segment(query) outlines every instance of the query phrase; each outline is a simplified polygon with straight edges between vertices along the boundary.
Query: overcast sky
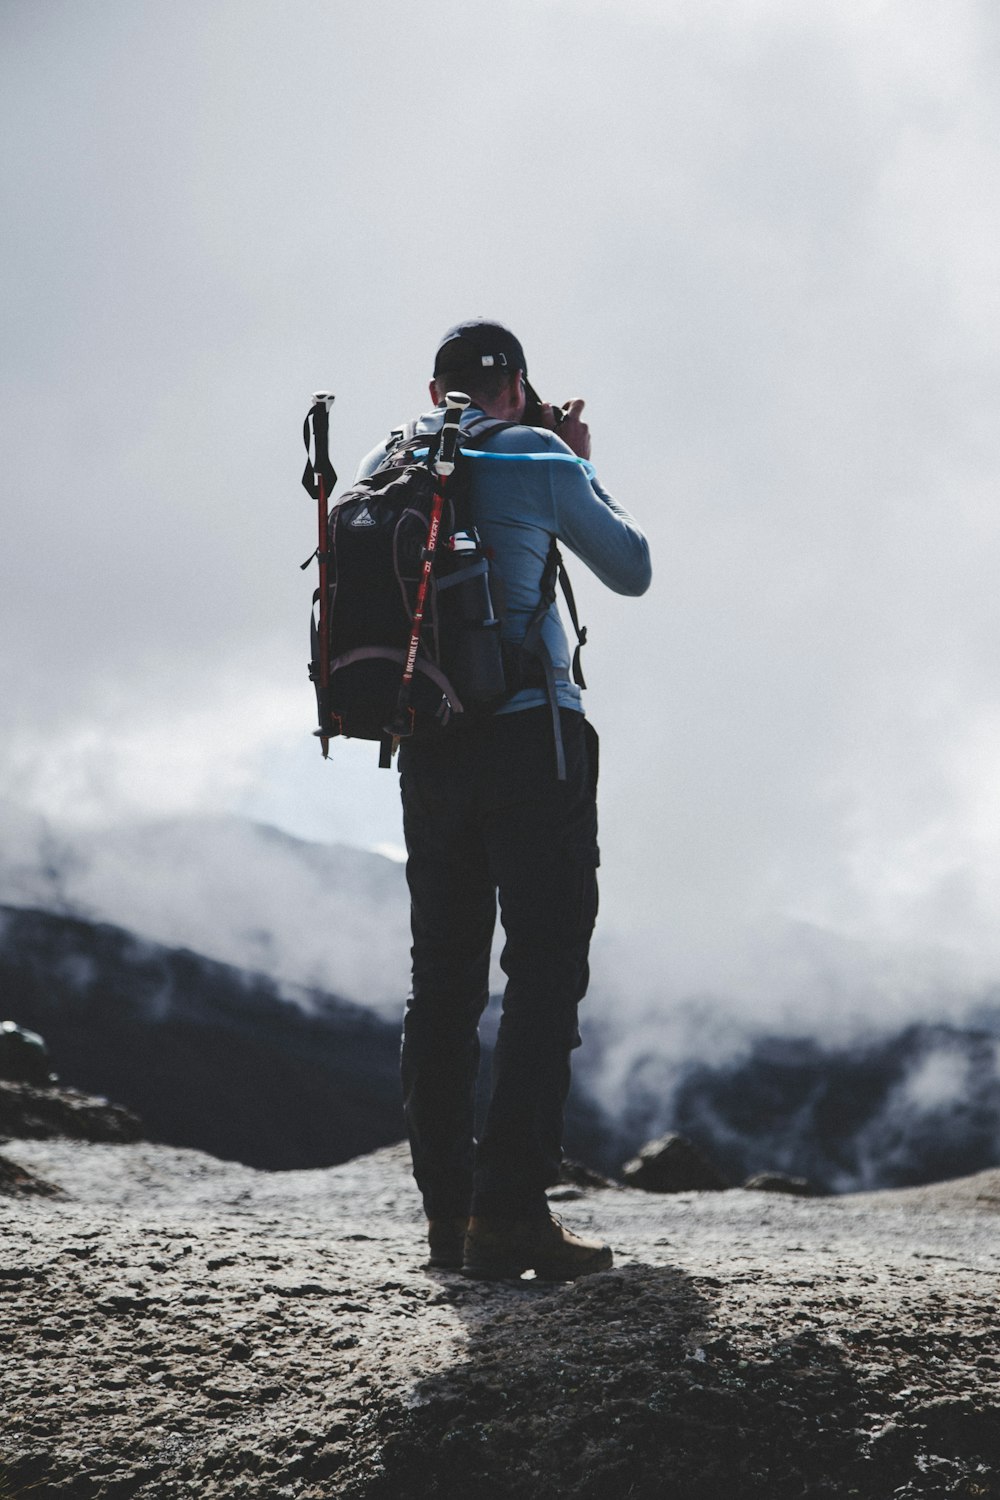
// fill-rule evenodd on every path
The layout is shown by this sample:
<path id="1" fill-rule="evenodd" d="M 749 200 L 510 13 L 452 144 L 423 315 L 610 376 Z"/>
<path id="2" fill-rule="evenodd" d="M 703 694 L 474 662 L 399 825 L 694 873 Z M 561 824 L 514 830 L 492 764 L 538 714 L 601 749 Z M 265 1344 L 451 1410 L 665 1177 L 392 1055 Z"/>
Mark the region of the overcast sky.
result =
<path id="1" fill-rule="evenodd" d="M 603 899 L 609 922 L 652 934 L 695 985 L 738 930 L 791 916 L 855 939 L 949 946 L 990 975 L 1000 975 L 1000 682 L 998 338 L 1000 311 L 1000 23 L 993 0 L 531 0 L 436 8 L 385 0 L 4 0 L 0 7 L 3 538 L 0 767 L 8 795 L 28 807 L 96 823 L 204 808 L 241 811 L 314 838 L 398 843 L 397 788 L 369 745 L 337 745 L 325 766 L 311 737 L 314 706 L 305 670 L 315 511 L 299 485 L 302 422 L 312 389 L 335 389 L 332 447 L 342 478 L 390 426 L 420 410 L 438 336 L 465 315 L 497 316 L 517 330 L 544 396 L 586 396 L 598 473 L 650 534 L 655 582 L 644 600 L 618 600 L 577 566 L 572 576 L 590 632 L 587 707 L 602 735 Z"/>

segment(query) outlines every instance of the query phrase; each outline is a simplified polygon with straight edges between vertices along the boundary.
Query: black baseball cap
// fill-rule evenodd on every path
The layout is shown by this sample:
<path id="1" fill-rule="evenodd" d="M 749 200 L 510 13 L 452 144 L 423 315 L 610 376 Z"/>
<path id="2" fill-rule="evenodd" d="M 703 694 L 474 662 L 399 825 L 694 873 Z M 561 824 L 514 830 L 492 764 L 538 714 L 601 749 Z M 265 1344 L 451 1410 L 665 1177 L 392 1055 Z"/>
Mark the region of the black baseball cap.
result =
<path id="1" fill-rule="evenodd" d="M 441 371 L 455 371 L 499 367 L 527 373 L 524 353 L 521 343 L 510 330 L 501 324 L 478 318 L 456 325 L 447 331 L 440 343 L 436 354 L 433 373 L 436 377 Z"/>

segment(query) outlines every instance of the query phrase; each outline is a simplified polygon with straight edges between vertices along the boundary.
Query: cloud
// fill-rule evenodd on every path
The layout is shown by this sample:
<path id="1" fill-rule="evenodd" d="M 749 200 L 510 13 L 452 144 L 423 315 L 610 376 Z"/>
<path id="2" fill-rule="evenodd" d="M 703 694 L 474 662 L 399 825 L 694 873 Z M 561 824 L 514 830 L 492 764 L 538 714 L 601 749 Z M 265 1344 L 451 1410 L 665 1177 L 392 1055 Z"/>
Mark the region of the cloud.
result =
<path id="1" fill-rule="evenodd" d="M 399 861 L 354 849 L 297 840 L 275 829 L 230 816 L 164 816 L 102 828 L 75 826 L 25 814 L 16 803 L 0 802 L 0 902 L 110 923 L 167 946 L 187 949 L 281 981 L 329 992 L 399 1017 L 407 987 L 409 938 L 406 882 Z"/>
<path id="2" fill-rule="evenodd" d="M 313 387 L 335 388 L 334 458 L 343 475 L 388 427 L 420 406 L 435 337 L 465 311 L 496 313 L 519 329 L 544 392 L 587 395 L 600 474 L 650 531 L 656 580 L 645 600 L 617 601 L 577 569 L 573 577 L 591 633 L 589 707 L 602 733 L 603 909 L 679 985 L 765 985 L 746 976 L 760 925 L 789 918 L 877 948 L 932 943 L 965 973 L 990 969 L 1000 833 L 992 816 L 998 537 L 995 505 L 1000 133 L 991 68 L 998 23 L 986 4 L 694 4 L 510 3 L 437 28 L 399 4 L 273 6 L 258 0 L 148 10 L 113 1 L 100 9 L 7 7 L 4 20 L 4 269 L 15 292 L 3 314 L 6 504 L 0 681 L 5 709 L 0 764 L 24 806 L 95 825 L 134 816 L 236 808 L 318 836 L 372 843 L 399 839 L 393 784 L 364 746 L 336 747 L 329 767 L 315 753 L 305 662 L 313 513 L 299 485 L 301 422 Z"/>

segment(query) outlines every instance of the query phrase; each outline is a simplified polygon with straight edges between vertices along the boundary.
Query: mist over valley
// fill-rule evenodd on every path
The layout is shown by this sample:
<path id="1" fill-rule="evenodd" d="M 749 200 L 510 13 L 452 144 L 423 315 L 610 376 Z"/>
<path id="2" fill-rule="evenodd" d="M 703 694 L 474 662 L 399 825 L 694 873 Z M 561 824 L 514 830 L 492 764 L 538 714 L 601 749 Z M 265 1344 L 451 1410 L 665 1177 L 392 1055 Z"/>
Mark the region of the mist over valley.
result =
<path id="1" fill-rule="evenodd" d="M 312 843 L 238 817 L 186 818 L 81 832 L 7 806 L 0 887 L 0 1009 L 45 1036 L 63 1082 L 105 1095 L 136 1110 L 155 1139 L 270 1168 L 326 1166 L 401 1138 L 397 1047 L 408 965 L 407 894 L 400 862 L 361 849 Z M 764 1170 L 806 1177 L 817 1190 L 836 1192 L 920 1183 L 983 1169 L 1000 1161 L 1000 1004 L 990 988 L 941 994 L 936 1010 L 925 984 L 885 1008 L 877 1023 L 862 1005 L 841 1005 L 833 1022 L 823 1011 L 833 982 L 849 999 L 853 972 L 875 983 L 850 946 L 837 967 L 838 943 L 798 931 L 786 939 L 823 953 L 811 995 L 806 976 L 797 1010 L 777 996 L 770 1006 L 738 992 L 692 995 L 672 990 L 668 971 L 657 988 L 654 957 L 636 937 L 604 928 L 595 943 L 592 988 L 580 1012 L 585 1045 L 577 1054 L 566 1141 L 567 1152 L 612 1175 L 650 1137 L 679 1130 L 710 1156 L 733 1184 Z M 486 1082 L 503 975 L 497 966 L 483 1031 Z"/>

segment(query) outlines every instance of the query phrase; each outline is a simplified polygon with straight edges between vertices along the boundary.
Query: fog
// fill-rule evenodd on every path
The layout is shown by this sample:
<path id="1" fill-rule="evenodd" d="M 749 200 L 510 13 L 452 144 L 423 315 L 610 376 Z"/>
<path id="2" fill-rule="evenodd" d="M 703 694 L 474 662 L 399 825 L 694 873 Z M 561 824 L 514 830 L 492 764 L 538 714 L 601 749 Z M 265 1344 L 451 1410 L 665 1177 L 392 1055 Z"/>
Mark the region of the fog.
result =
<path id="1" fill-rule="evenodd" d="M 333 455 L 342 478 L 391 425 L 421 409 L 436 338 L 457 318 L 483 312 L 515 327 L 543 394 L 586 396 L 599 474 L 650 534 L 655 584 L 641 601 L 612 597 L 578 565 L 572 576 L 589 630 L 587 708 L 602 734 L 602 942 L 635 1026 L 662 1024 L 663 1001 L 714 993 L 750 1010 L 836 1028 L 839 1017 L 952 1011 L 1000 976 L 995 914 L 1000 888 L 997 463 L 1000 202 L 996 10 L 983 3 L 631 4 L 514 0 L 454 16 L 395 3 L 49 3 L 9 0 L 0 13 L 4 303 L 1 329 L 6 510 L 0 614 L 1 771 L 9 805 L 93 836 L 161 817 L 239 813 L 313 840 L 376 846 L 400 841 L 395 777 L 377 769 L 373 746 L 337 745 L 324 765 L 313 740 L 306 635 L 314 514 L 299 484 L 302 420 L 313 388 L 334 388 Z"/>

